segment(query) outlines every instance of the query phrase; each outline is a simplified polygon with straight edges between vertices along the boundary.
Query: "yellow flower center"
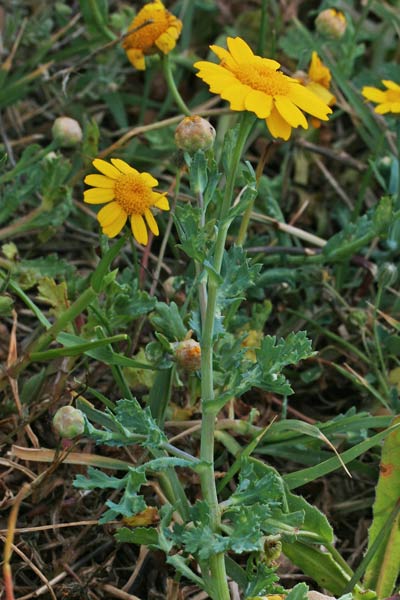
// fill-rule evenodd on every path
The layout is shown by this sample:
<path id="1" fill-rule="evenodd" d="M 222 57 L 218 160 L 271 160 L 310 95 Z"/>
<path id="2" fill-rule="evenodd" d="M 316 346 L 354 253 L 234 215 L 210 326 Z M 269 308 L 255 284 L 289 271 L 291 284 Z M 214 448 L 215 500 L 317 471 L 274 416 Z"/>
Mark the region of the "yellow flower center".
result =
<path id="1" fill-rule="evenodd" d="M 170 24 L 168 12 L 163 8 L 159 8 L 152 6 L 145 6 L 140 12 L 134 20 L 130 28 L 134 31 L 125 38 L 123 45 L 126 48 L 132 48 L 144 50 L 153 47 L 156 41 L 168 28 Z"/>
<path id="2" fill-rule="evenodd" d="M 139 215 L 143 215 L 148 208 L 153 204 L 153 193 L 150 187 L 142 182 L 137 174 L 127 174 L 121 176 L 115 183 L 114 188 L 115 200 L 125 211 L 129 215 L 135 214 Z"/>
<path id="3" fill-rule="evenodd" d="M 261 62 L 256 64 L 240 64 L 236 67 L 230 69 L 235 75 L 239 81 L 255 90 L 263 92 L 267 95 L 272 96 L 280 95 L 284 96 L 289 95 L 290 87 L 286 77 L 282 72 L 275 71 Z"/>

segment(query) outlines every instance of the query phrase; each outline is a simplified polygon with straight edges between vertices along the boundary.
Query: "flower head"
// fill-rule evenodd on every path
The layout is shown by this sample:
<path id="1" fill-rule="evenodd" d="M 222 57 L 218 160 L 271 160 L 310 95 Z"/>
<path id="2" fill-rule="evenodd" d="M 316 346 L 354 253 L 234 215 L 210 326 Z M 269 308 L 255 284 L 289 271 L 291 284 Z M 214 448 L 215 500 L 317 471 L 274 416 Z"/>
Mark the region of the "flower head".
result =
<path id="1" fill-rule="evenodd" d="M 332 8 L 326 9 L 319 13 L 315 21 L 316 28 L 319 33 L 329 38 L 340 39 L 344 34 L 347 26 L 346 17 L 342 12 Z"/>
<path id="2" fill-rule="evenodd" d="M 107 204 L 96 214 L 104 234 L 113 239 L 122 230 L 129 216 L 133 235 L 139 244 L 147 245 L 148 237 L 146 224 L 154 235 L 159 235 L 158 227 L 150 208 L 154 206 L 162 210 L 169 210 L 169 204 L 165 193 L 161 194 L 153 191 L 152 188 L 158 184 L 157 180 L 146 172 L 140 173 L 121 159 L 111 158 L 111 164 L 101 159 L 95 159 L 92 164 L 102 175 L 95 174 L 87 175 L 84 182 L 93 187 L 84 192 L 84 202 L 91 204 Z"/>
<path id="3" fill-rule="evenodd" d="M 227 37 L 228 50 L 217 46 L 210 47 L 220 60 L 220 64 L 204 61 L 197 62 L 194 66 L 199 69 L 198 76 L 208 84 L 211 92 L 220 94 L 222 98 L 229 101 L 232 110 L 241 111 L 247 110 L 254 113 L 260 118 L 265 119 L 268 128 L 272 136 L 282 138 L 286 140 L 290 138 L 292 127 L 300 126 L 307 129 L 308 124 L 302 110 L 322 120 L 328 120 L 328 114 L 332 112 L 330 108 L 312 92 L 301 85 L 299 81 L 285 75 L 277 69 L 281 66 L 278 62 L 255 55 L 245 41 L 238 37 L 233 38 Z"/>
<path id="4" fill-rule="evenodd" d="M 390 80 L 383 80 L 382 82 L 387 89 L 383 90 L 373 87 L 365 86 L 362 90 L 362 94 L 366 99 L 378 104 L 375 108 L 375 112 L 380 114 L 393 113 L 400 113 L 400 85 Z"/>
<path id="5" fill-rule="evenodd" d="M 139 70 L 145 70 L 145 55 L 153 54 L 159 51 L 167 55 L 175 46 L 182 29 L 182 22 L 166 9 L 160 0 L 156 0 L 147 4 L 141 9 L 133 20 L 129 28 L 122 45 L 126 52 L 128 58 L 134 67 Z"/>

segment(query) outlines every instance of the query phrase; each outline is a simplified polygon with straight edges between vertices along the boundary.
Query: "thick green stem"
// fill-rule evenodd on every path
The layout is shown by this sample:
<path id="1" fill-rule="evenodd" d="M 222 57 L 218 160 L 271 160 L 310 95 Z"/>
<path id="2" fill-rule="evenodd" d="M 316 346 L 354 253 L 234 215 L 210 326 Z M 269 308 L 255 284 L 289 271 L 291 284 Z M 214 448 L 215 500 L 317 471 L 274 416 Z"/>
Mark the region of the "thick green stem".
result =
<path id="1" fill-rule="evenodd" d="M 219 284 L 215 278 L 210 278 L 208 282 L 208 292 L 206 314 L 202 329 L 201 384 L 202 408 L 203 410 L 200 459 L 205 464 L 200 477 L 203 496 L 209 505 L 210 513 L 210 526 L 214 532 L 219 530 L 221 521 L 214 474 L 214 439 L 216 412 L 214 408 L 210 409 L 207 405 L 214 399 L 213 368 L 213 346 L 214 324 L 218 288 Z M 220 273 L 227 234 L 230 223 L 228 216 L 233 197 L 236 177 L 243 148 L 254 121 L 248 114 L 243 114 L 237 142 L 232 158 L 227 178 L 223 200 L 220 213 L 219 228 L 216 241 L 213 265 L 216 272 Z M 209 591 L 214 600 L 229 600 L 230 596 L 226 576 L 224 554 L 220 553 L 210 557 L 210 571 L 213 589 Z"/>
<path id="2" fill-rule="evenodd" d="M 190 116 L 191 114 L 190 110 L 186 105 L 179 92 L 177 87 L 172 73 L 170 60 L 169 55 L 164 55 L 163 60 L 163 70 L 164 74 L 169 90 L 173 97 L 178 107 L 184 115 Z"/>

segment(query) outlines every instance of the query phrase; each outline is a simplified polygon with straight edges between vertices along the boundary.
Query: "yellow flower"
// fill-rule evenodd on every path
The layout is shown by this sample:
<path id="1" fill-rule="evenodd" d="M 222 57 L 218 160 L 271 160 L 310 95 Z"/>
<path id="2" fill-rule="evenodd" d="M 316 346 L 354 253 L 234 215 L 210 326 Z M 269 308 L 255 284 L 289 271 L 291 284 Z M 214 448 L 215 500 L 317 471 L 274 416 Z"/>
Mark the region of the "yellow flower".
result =
<path id="1" fill-rule="evenodd" d="M 211 92 L 220 94 L 222 98 L 228 100 L 232 110 L 241 111 L 247 110 L 254 113 L 260 118 L 265 119 L 268 128 L 272 136 L 282 138 L 286 140 L 290 138 L 292 127 L 300 126 L 307 129 L 308 124 L 302 110 L 322 120 L 328 120 L 328 115 L 333 111 L 313 93 L 307 89 L 297 80 L 287 76 L 278 70 L 280 66 L 278 62 L 255 55 L 245 41 L 238 37 L 233 38 L 227 37 L 228 50 L 217 46 L 210 47 L 220 60 L 220 64 L 204 61 L 197 62 L 194 66 L 199 69 L 198 76 L 208 84 Z"/>
<path id="2" fill-rule="evenodd" d="M 294 76 L 308 89 L 321 99 L 323 102 L 329 106 L 335 105 L 336 99 L 329 89 L 332 76 L 328 67 L 322 62 L 317 53 L 313 51 L 309 69 L 307 74 L 301 71 L 297 72 Z M 313 126 L 319 128 L 321 124 L 319 119 L 312 117 L 311 122 Z"/>
<path id="3" fill-rule="evenodd" d="M 390 80 L 382 80 L 382 82 L 387 89 L 385 90 L 381 90 L 377 88 L 367 86 L 362 88 L 362 94 L 366 99 L 379 104 L 374 109 L 378 114 L 395 113 L 400 113 L 400 85 Z"/>
<path id="4" fill-rule="evenodd" d="M 182 22 L 166 9 L 160 0 L 156 0 L 147 4 L 143 7 L 132 21 L 122 45 L 126 52 L 128 58 L 134 67 L 139 70 L 145 70 L 145 55 L 153 54 L 159 51 L 167 55 L 175 46 L 182 29 Z"/>
<path id="5" fill-rule="evenodd" d="M 154 206 L 162 210 L 169 210 L 169 205 L 166 193 L 162 194 L 153 191 L 152 188 L 158 184 L 157 180 L 146 172 L 140 173 L 121 159 L 111 158 L 111 164 L 101 159 L 95 159 L 92 164 L 101 174 L 91 174 L 85 177 L 85 183 L 93 187 L 84 192 L 84 202 L 91 204 L 107 204 L 96 214 L 104 234 L 111 238 L 115 237 L 123 228 L 129 215 L 133 234 L 138 243 L 146 245 L 148 241 L 148 236 L 146 224 L 154 235 L 159 235 L 159 229 L 150 208 Z"/>

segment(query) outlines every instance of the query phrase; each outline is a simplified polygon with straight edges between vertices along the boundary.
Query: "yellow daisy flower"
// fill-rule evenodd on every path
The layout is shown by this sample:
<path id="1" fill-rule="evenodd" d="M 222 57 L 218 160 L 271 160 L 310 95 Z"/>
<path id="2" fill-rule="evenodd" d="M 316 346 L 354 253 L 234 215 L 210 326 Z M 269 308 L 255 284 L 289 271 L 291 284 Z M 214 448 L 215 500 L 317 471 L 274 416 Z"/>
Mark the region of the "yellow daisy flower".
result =
<path id="1" fill-rule="evenodd" d="M 395 113 L 400 113 L 400 85 L 390 80 L 382 80 L 382 82 L 387 89 L 385 90 L 381 90 L 377 88 L 367 86 L 362 88 L 362 94 L 366 99 L 378 104 L 374 109 L 378 114 Z"/>
<path id="2" fill-rule="evenodd" d="M 300 126 L 307 129 L 308 124 L 302 110 L 322 120 L 328 120 L 328 115 L 333 111 L 312 92 L 306 88 L 297 80 L 287 76 L 277 70 L 281 67 L 277 61 L 256 56 L 245 41 L 238 37 L 234 38 L 227 37 L 228 50 L 217 46 L 211 46 L 212 51 L 217 55 L 221 62 L 217 64 L 206 61 L 198 61 L 194 66 L 200 70 L 197 75 L 210 86 L 210 91 L 229 101 L 231 109 L 237 111 L 247 110 L 256 114 L 258 118 L 265 119 L 268 128 L 272 136 L 286 140 L 290 138 L 292 127 Z"/>
<path id="3" fill-rule="evenodd" d="M 147 4 L 143 7 L 132 21 L 122 45 L 126 52 L 128 58 L 134 67 L 139 70 L 145 70 L 145 55 L 153 54 L 159 51 L 167 55 L 175 46 L 182 29 L 182 22 L 166 9 L 160 0 L 156 0 Z"/>
<path id="4" fill-rule="evenodd" d="M 161 194 L 153 191 L 153 187 L 158 185 L 158 181 L 147 172 L 140 173 L 121 159 L 111 158 L 111 164 L 101 159 L 95 159 L 92 164 L 101 174 L 90 174 L 85 177 L 85 183 L 93 187 L 84 192 L 84 202 L 91 204 L 107 204 L 96 214 L 104 234 L 111 238 L 115 237 L 123 228 L 129 215 L 133 235 L 139 244 L 146 245 L 148 241 L 147 225 L 153 234 L 157 236 L 159 232 L 158 226 L 150 209 L 153 206 L 166 211 L 170 208 L 166 193 Z"/>

